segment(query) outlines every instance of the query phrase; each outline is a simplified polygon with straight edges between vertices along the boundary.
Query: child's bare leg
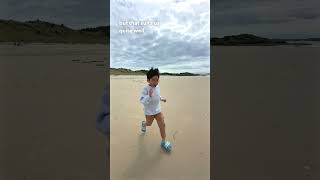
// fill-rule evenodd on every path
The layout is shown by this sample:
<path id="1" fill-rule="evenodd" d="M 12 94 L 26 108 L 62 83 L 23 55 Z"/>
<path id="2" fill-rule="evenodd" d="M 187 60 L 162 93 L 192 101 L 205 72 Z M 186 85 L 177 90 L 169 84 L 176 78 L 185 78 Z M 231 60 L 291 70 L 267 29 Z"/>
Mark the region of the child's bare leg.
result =
<path id="1" fill-rule="evenodd" d="M 165 126 L 164 117 L 162 113 L 160 113 L 155 116 L 155 117 L 157 121 L 158 127 L 159 127 L 162 140 L 165 141 L 166 137 Z"/>
<path id="2" fill-rule="evenodd" d="M 146 115 L 146 126 L 151 126 L 153 122 L 154 118 L 154 116 L 148 115 Z"/>

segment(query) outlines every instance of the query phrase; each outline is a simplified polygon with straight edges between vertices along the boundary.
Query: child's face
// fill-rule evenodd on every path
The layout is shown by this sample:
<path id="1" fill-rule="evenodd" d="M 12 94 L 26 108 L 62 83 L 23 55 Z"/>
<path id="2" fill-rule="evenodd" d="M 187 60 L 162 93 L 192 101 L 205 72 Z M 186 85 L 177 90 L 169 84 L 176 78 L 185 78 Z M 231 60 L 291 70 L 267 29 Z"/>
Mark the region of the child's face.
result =
<path id="1" fill-rule="evenodd" d="M 148 80 L 147 80 L 150 85 L 154 87 L 156 87 L 158 85 L 159 81 L 159 77 L 157 76 L 153 76 L 153 77 Z"/>

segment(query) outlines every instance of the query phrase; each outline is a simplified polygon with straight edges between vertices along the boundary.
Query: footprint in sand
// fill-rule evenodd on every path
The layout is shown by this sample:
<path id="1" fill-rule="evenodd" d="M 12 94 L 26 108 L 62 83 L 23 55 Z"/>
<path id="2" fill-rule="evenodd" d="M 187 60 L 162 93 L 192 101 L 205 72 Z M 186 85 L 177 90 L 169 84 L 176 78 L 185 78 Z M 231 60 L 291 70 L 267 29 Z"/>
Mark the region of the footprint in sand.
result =
<path id="1" fill-rule="evenodd" d="M 172 134 L 174 141 L 176 139 L 176 135 L 177 135 L 179 131 L 177 130 L 172 133 Z"/>

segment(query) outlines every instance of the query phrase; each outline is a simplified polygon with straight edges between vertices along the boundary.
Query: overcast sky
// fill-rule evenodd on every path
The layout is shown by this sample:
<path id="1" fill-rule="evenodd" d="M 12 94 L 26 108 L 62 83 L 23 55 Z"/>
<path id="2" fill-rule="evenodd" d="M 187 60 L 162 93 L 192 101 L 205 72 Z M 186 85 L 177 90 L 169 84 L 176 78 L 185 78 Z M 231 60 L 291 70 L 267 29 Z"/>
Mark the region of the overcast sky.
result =
<path id="1" fill-rule="evenodd" d="M 243 33 L 251 33 L 263 36 L 270 37 L 296 38 L 315 37 L 320 37 L 320 0 L 213 0 L 211 4 L 211 11 L 213 15 L 211 26 L 212 30 L 210 35 L 219 36 Z M 0 0 L 0 19 L 31 20 L 39 18 L 40 19 L 53 22 L 60 24 L 65 24 L 75 28 L 91 26 L 105 25 L 108 23 L 109 5 L 109 0 L 18 0 Z"/>
<path id="2" fill-rule="evenodd" d="M 250 33 L 266 37 L 283 38 L 297 38 L 320 37 L 320 0 L 213 0 L 211 6 L 211 11 L 213 19 L 211 21 L 211 35 L 220 36 L 244 33 Z"/>
<path id="3" fill-rule="evenodd" d="M 151 67 L 158 67 L 163 72 L 176 72 L 209 73 L 210 65 L 210 5 L 210 0 L 188 0 L 184 1 L 168 0 L 111 0 L 111 34 L 110 47 L 111 67 L 135 69 L 147 69 Z M 140 22 L 146 20 L 153 22 L 159 22 L 159 26 L 119 26 L 119 22 L 124 21 Z M 130 29 L 134 29 L 138 30 L 143 28 L 145 29 L 145 33 L 120 33 L 119 30 Z"/>

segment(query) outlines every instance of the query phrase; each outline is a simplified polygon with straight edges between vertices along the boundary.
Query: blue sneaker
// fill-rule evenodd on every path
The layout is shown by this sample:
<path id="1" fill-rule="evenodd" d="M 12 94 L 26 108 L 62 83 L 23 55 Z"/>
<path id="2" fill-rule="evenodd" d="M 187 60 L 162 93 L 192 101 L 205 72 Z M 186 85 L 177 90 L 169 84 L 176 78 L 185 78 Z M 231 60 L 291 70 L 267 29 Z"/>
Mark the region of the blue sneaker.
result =
<path id="1" fill-rule="evenodd" d="M 141 130 L 144 134 L 146 131 L 146 122 L 144 121 L 142 121 L 141 126 Z"/>
<path id="2" fill-rule="evenodd" d="M 161 141 L 161 144 L 160 145 L 165 151 L 170 152 L 172 148 L 172 146 L 170 142 L 168 141 Z"/>

